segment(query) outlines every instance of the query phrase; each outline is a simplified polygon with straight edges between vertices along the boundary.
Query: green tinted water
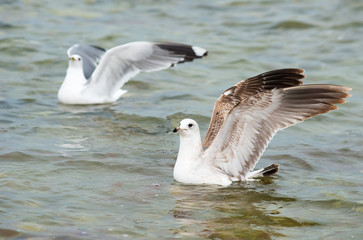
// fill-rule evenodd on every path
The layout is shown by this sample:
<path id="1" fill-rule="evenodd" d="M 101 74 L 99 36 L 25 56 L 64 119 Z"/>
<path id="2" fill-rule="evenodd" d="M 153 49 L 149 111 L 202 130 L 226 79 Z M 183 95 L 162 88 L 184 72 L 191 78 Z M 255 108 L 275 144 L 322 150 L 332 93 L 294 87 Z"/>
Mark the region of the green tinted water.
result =
<path id="1" fill-rule="evenodd" d="M 362 183 L 362 119 L 363 5 L 360 1 L 210 1 L 206 2 L 188 1 L 51 1 L 19 0 L 0 3 L 0 204 L 0 237 L 7 239 L 170 239 L 174 238 L 195 239 L 361 239 L 363 235 L 361 224 L 363 220 Z M 189 186 L 174 182 L 172 172 L 178 150 L 178 137 L 169 133 L 185 117 L 191 117 L 198 121 L 204 135 L 208 125 L 214 102 L 224 90 L 243 79 L 271 69 L 297 66 L 306 69 L 306 83 L 332 83 L 353 87 L 352 96 L 339 110 L 310 120 L 277 134 L 257 166 L 262 167 L 279 162 L 281 169 L 276 176 L 259 181 L 237 184 L 224 188 L 213 186 Z M 64 77 L 67 66 L 66 50 L 75 43 L 89 43 L 107 48 L 135 40 L 173 41 L 202 46 L 210 51 L 207 58 L 160 72 L 141 74 L 125 85 L 128 93 L 115 104 L 102 106 L 66 106 L 58 104 L 56 94 Z"/>

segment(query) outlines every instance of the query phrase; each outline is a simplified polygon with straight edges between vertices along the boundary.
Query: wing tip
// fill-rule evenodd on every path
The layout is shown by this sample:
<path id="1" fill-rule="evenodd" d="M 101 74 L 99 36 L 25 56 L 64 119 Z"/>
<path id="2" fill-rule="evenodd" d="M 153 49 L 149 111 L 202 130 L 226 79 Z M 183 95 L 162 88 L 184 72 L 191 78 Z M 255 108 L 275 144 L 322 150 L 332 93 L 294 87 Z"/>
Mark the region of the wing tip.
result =
<path id="1" fill-rule="evenodd" d="M 200 58 L 208 55 L 208 51 L 205 49 L 197 46 L 193 46 L 191 47 L 194 52 L 196 56 Z"/>
<path id="2" fill-rule="evenodd" d="M 162 42 L 156 42 L 155 45 L 164 50 L 167 51 L 175 56 L 177 56 L 181 58 L 182 59 L 177 62 L 179 63 L 188 62 L 193 61 L 193 60 L 198 58 L 202 58 L 208 55 L 208 51 L 205 49 L 198 46 L 194 46 L 183 44 L 178 43 Z"/>

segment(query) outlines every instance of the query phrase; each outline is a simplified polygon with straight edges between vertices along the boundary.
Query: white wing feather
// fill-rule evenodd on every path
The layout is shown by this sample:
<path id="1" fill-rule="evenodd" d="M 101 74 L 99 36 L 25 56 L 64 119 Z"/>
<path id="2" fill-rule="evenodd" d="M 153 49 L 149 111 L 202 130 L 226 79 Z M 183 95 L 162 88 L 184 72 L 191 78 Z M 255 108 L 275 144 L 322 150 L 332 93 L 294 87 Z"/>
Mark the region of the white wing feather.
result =
<path id="1" fill-rule="evenodd" d="M 158 43 L 146 42 L 134 42 L 115 47 L 106 52 L 106 53 L 102 58 L 98 66 L 90 78 L 89 84 L 86 91 L 90 91 L 99 95 L 107 95 L 112 96 L 117 91 L 131 78 L 143 71 L 146 72 L 156 71 L 168 68 L 177 63 L 185 61 L 183 54 L 173 51 L 169 51 L 158 46 Z"/>

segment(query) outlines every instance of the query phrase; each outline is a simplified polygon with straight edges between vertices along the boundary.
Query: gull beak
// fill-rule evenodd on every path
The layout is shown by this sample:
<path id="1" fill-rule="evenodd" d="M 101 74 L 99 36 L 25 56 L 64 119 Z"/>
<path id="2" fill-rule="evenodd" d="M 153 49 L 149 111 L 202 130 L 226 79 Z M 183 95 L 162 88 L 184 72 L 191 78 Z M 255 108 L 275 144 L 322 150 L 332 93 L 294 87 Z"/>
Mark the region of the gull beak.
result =
<path id="1" fill-rule="evenodd" d="M 180 128 L 178 127 L 176 128 L 174 128 L 173 133 L 178 133 L 180 130 Z"/>
<path id="2" fill-rule="evenodd" d="M 75 61 L 77 60 L 73 57 L 71 57 L 72 62 L 73 61 Z"/>

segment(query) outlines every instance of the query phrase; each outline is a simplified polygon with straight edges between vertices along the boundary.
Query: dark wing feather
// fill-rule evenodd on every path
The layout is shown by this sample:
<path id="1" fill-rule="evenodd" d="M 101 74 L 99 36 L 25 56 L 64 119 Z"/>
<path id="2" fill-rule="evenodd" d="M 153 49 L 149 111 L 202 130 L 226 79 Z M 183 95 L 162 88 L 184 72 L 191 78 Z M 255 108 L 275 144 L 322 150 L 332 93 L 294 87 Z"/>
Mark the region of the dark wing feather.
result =
<path id="1" fill-rule="evenodd" d="M 163 42 L 158 42 L 160 43 L 155 43 L 155 45 L 162 49 L 167 51 L 171 54 L 172 53 L 181 57 L 183 59 L 177 63 L 179 63 L 192 61 L 197 58 L 201 58 L 208 55 L 208 51 L 202 51 L 205 49 L 201 49 L 201 52 L 196 51 L 196 47 L 191 46 L 189 45 L 177 43 Z"/>
<path id="2" fill-rule="evenodd" d="M 267 91 L 276 88 L 282 88 L 300 85 L 300 84 L 304 83 L 300 80 L 306 77 L 302 74 L 305 70 L 292 68 L 285 69 L 279 69 L 263 73 L 240 82 L 225 91 L 216 102 L 214 108 L 210 124 L 205 138 L 202 144 L 204 149 L 207 149 L 213 141 L 224 122 L 226 117 L 231 110 L 245 99 L 258 93 Z"/>

